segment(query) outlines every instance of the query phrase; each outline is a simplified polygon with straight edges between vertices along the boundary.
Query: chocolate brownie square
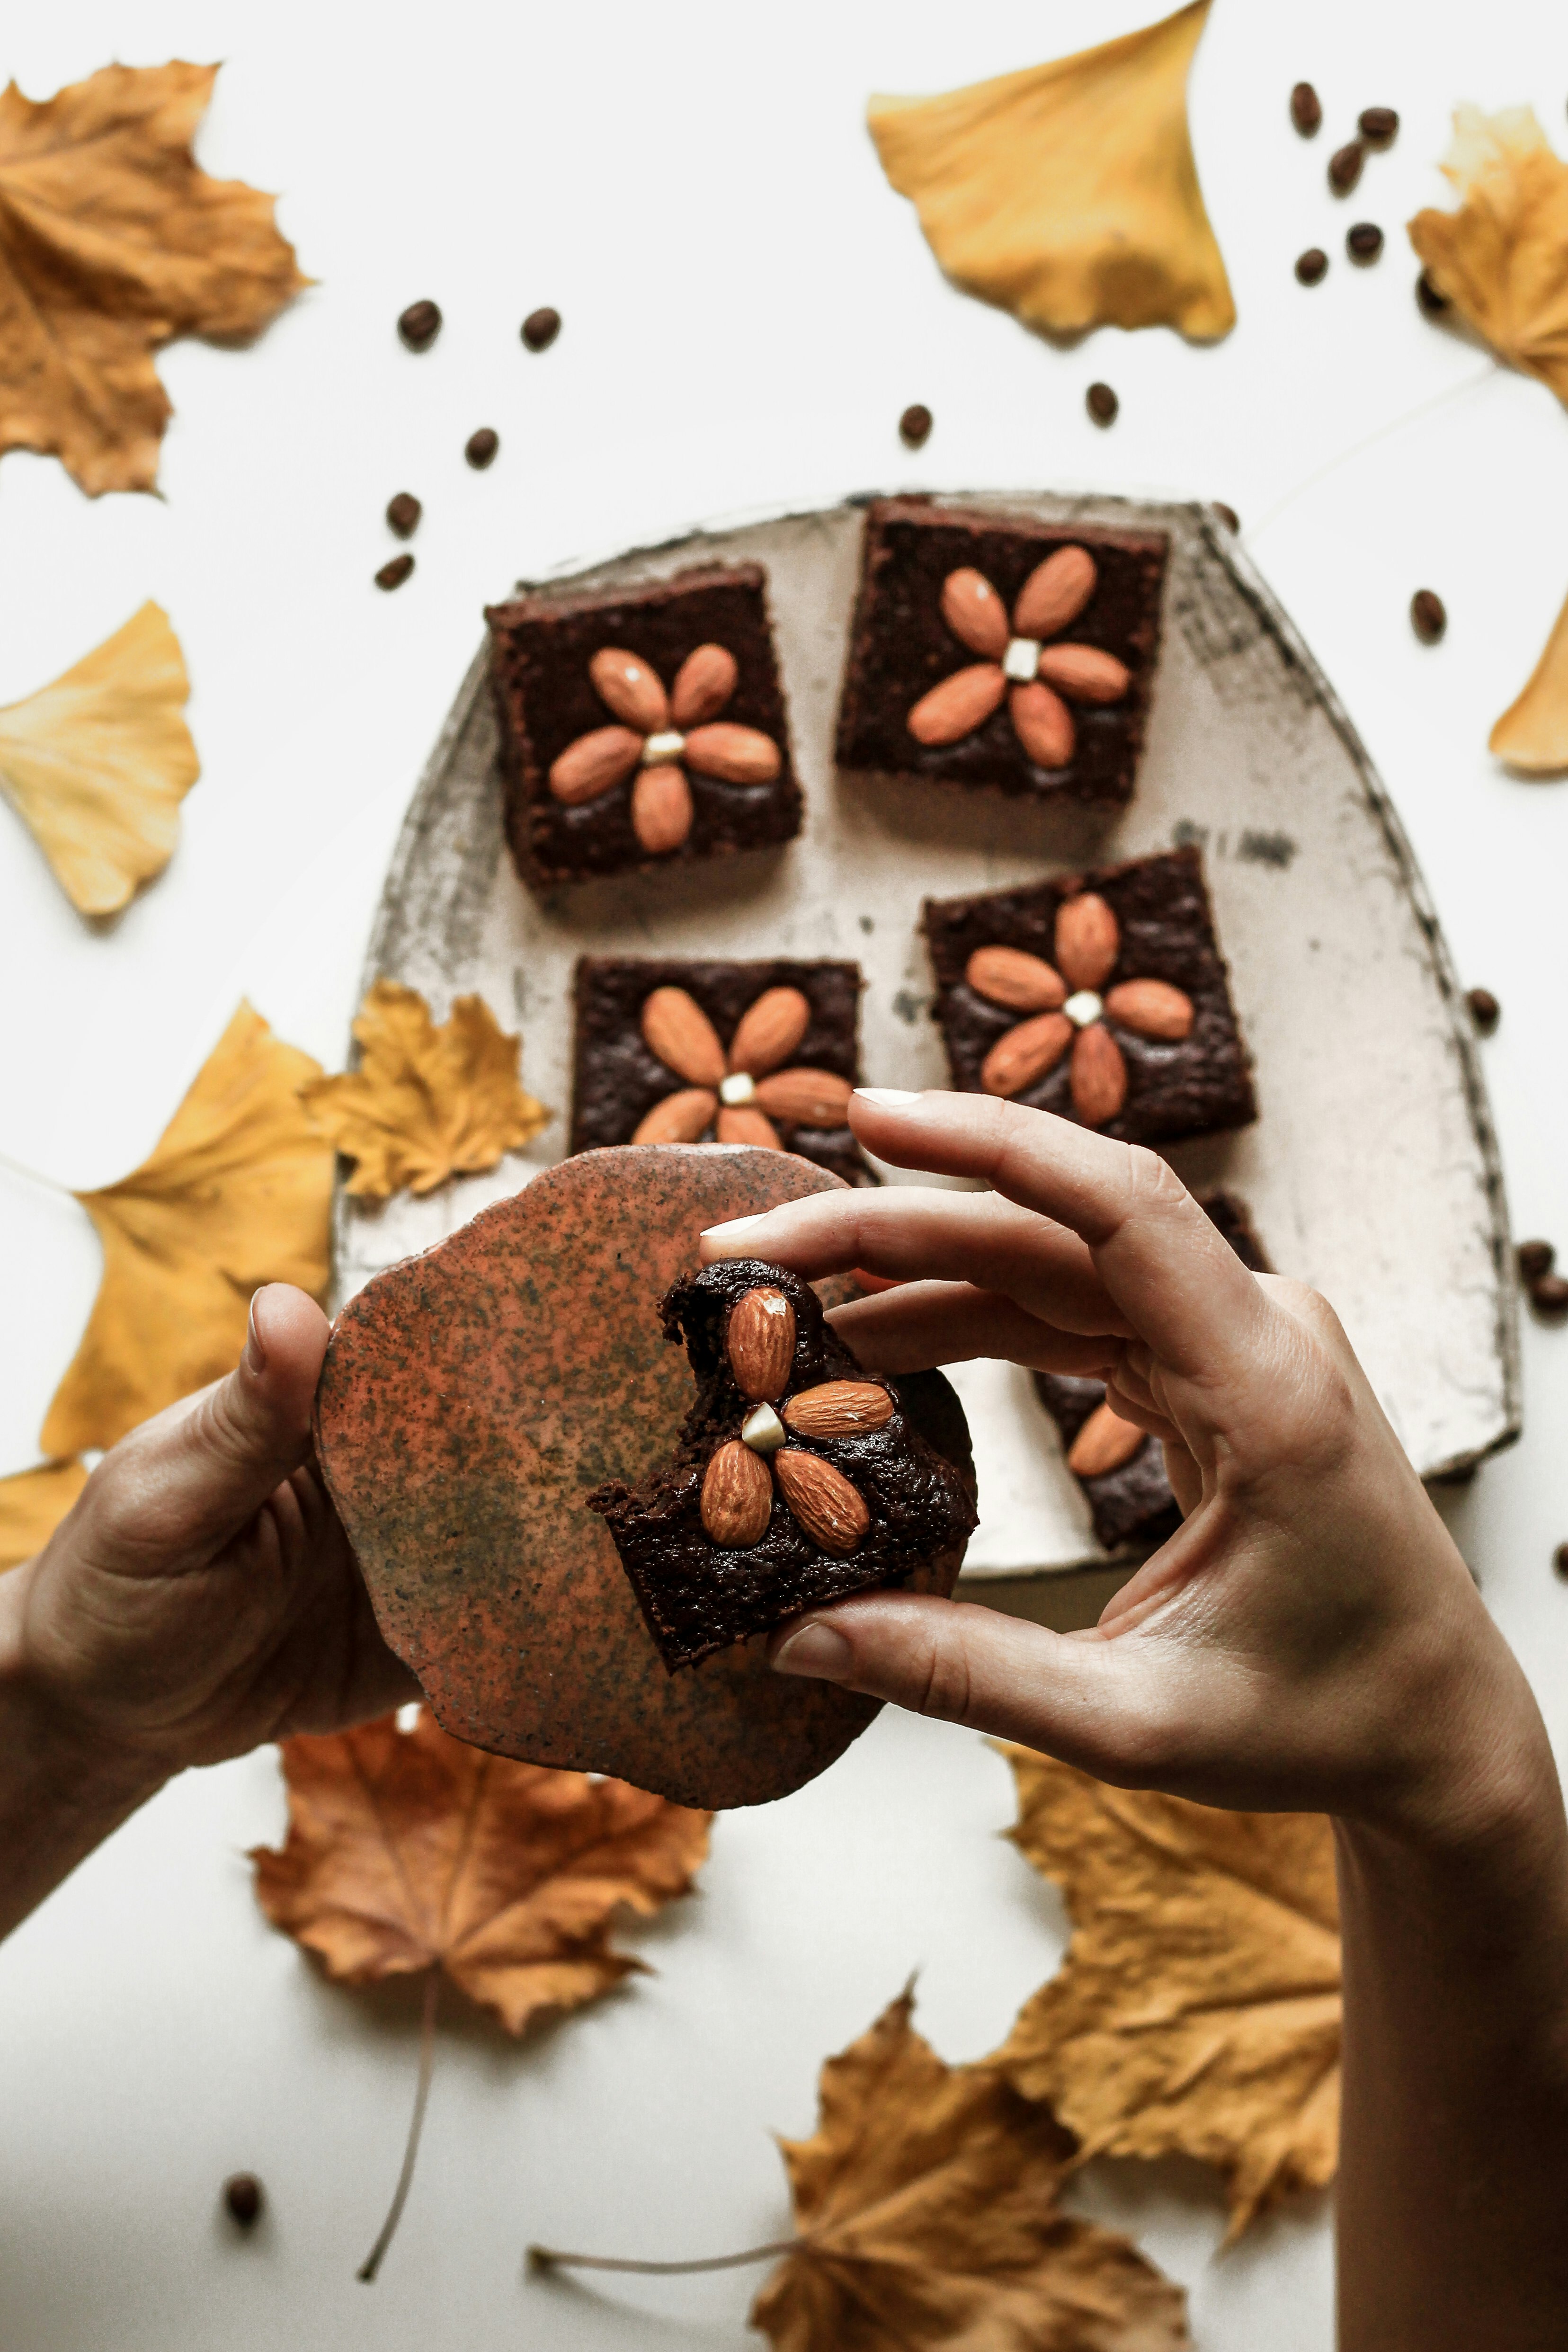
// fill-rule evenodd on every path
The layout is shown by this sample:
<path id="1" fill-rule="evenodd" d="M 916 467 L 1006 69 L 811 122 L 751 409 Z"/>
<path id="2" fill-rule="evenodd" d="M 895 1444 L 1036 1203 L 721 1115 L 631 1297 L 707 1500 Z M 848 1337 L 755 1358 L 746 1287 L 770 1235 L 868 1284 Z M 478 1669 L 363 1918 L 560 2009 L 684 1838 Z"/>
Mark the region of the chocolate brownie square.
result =
<path id="1" fill-rule="evenodd" d="M 858 1005 L 863 980 L 858 964 L 846 961 L 736 961 L 582 958 L 576 968 L 572 1151 L 631 1142 L 749 1142 L 798 1153 L 858 1185 L 875 1181 L 847 1123 L 847 1098 L 858 1081 Z"/>
<path id="2" fill-rule="evenodd" d="M 521 876 L 535 888 L 779 845 L 798 834 L 802 812 L 761 568 L 715 565 L 687 571 L 666 582 L 590 593 L 532 593 L 486 611 L 492 639 L 491 673 L 502 738 L 508 838 Z"/>
<path id="3" fill-rule="evenodd" d="M 874 502 L 868 513 L 861 582 L 838 723 L 837 757 L 840 767 L 990 789 L 1008 795 L 1111 809 L 1126 806 L 1134 791 L 1155 664 L 1168 541 L 1163 533 L 1019 520 L 939 507 L 913 498 Z"/>
<path id="4" fill-rule="evenodd" d="M 1149 1144 L 1247 1125 L 1258 1116 L 1247 1054 L 1240 1035 L 1197 850 L 1187 846 L 1096 872 L 976 897 L 926 902 L 922 919 L 938 987 L 936 1008 L 955 1087 L 1014 1099 L 1073 1118 L 1121 1140 Z"/>
<path id="5" fill-rule="evenodd" d="M 1095 1537 L 1109 1551 L 1134 1542 L 1152 1550 L 1173 1532 L 1182 1518 L 1166 1475 L 1163 1448 L 1156 1439 L 1123 1422 L 1106 1406 L 1106 1386 L 1100 1381 L 1038 1372 L 1033 1375 L 1039 1399 L 1058 1428 L 1068 1463 L 1089 1505 Z M 1253 1228 L 1246 1203 L 1220 1191 L 1199 1202 L 1245 1265 L 1254 1272 L 1269 1271 L 1268 1257 Z"/>
<path id="6" fill-rule="evenodd" d="M 820 1300 L 801 1277 L 759 1261 L 729 1261 L 677 1282 L 660 1302 L 666 1339 L 686 1346 L 699 1390 L 672 1460 L 635 1489 L 617 1480 L 586 1497 L 605 1520 L 654 1640 L 671 1673 L 817 1605 L 869 1587 L 902 1584 L 917 1570 L 939 1563 L 955 1570 L 977 1516 L 967 1433 L 948 1391 L 944 1412 L 931 1420 L 893 1379 L 867 1374 L 825 1321 Z"/>

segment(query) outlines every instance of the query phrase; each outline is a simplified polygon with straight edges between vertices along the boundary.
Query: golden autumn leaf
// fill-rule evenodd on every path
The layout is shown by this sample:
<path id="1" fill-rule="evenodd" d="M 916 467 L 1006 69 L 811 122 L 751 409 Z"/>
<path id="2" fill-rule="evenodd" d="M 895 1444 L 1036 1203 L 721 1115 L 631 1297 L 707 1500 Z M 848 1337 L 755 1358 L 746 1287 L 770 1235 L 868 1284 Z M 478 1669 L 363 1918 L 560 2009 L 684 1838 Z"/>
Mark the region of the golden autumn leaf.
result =
<path id="1" fill-rule="evenodd" d="M 799 2243 L 763 2284 L 750 2319 L 783 2352 L 923 2352 L 927 2347 L 972 2347 L 983 2352 L 1178 2352 L 1190 2346 L 1184 2292 L 1162 2276 L 1126 2239 L 1057 2210 L 1056 2193 L 1073 2159 L 1074 2144 L 1044 2107 L 1020 2097 L 991 2067 L 947 2067 L 911 2026 L 912 1995 L 907 1990 L 863 2036 L 822 2068 L 819 2129 L 808 2140 L 781 2143 L 792 2186 Z"/>
<path id="2" fill-rule="evenodd" d="M 358 1163 L 346 1189 L 353 1195 L 383 1201 L 405 1185 L 422 1196 L 456 1173 L 479 1173 L 494 1167 L 505 1152 L 524 1147 L 553 1116 L 520 1085 L 521 1037 L 502 1032 L 482 999 L 474 994 L 455 999 L 448 1021 L 437 1027 L 420 992 L 378 978 L 353 1026 L 363 1055 L 357 1070 L 315 1080 L 301 1091 L 310 1112 L 341 1153 Z"/>
<path id="3" fill-rule="evenodd" d="M 41 1549 L 74 1503 L 85 1485 L 89 1473 L 78 1460 L 47 1462 L 0 1480 L 0 1573 L 30 1559 Z"/>
<path id="4" fill-rule="evenodd" d="M 1568 167 L 1556 156 L 1530 107 L 1508 109 L 1489 117 L 1473 104 L 1455 110 L 1453 142 L 1442 168 L 1460 198 L 1456 213 L 1425 209 L 1408 223 L 1408 235 L 1433 283 L 1508 364 L 1542 380 L 1568 405 Z"/>
<path id="5" fill-rule="evenodd" d="M 1489 739 L 1489 749 L 1509 765 L 1525 774 L 1552 774 L 1568 771 L 1568 605 L 1565 602 L 1533 673 L 1517 699 L 1497 721 Z"/>
<path id="6" fill-rule="evenodd" d="M 331 1147 L 311 1126 L 299 1100 L 299 1088 L 320 1071 L 310 1056 L 279 1041 L 249 1004 L 241 1004 L 151 1155 L 139 1170 L 111 1186 L 77 1195 L 97 1228 L 105 1256 L 102 1281 L 83 1338 L 48 1410 L 40 1444 L 57 1457 L 108 1445 L 155 1412 L 233 1369 L 246 1341 L 250 1296 L 267 1281 L 290 1281 L 319 1297 L 326 1290 L 333 1161 Z"/>
<path id="7" fill-rule="evenodd" d="M 242 183 L 215 181 L 197 167 L 190 146 L 218 68 L 175 61 L 150 69 L 111 65 L 35 104 L 12 82 L 0 96 L 0 448 L 18 447 L 59 456 L 84 492 L 152 488 L 170 404 L 152 362 L 154 350 L 181 334 L 237 339 L 255 336 L 305 285 L 292 248 L 274 226 L 274 200 Z"/>
<path id="8" fill-rule="evenodd" d="M 190 686 L 178 641 L 163 609 L 148 601 L 121 628 L 50 684 L 0 712 L 0 789 L 32 833 L 62 887 L 81 914 L 104 917 L 122 909 L 140 885 L 163 872 L 177 844 L 180 803 L 199 775 L 199 760 L 183 713 Z"/>
<path id="9" fill-rule="evenodd" d="M 1342 2016 L 1340 1938 L 1331 1824 L 1322 1816 L 1227 1813 L 1154 1793 L 1123 1791 L 1022 1748 L 1003 1748 L 1016 1777 L 1020 1810 L 1013 1838 L 1038 1870 L 1062 1885 L 1075 1930 L 1060 1971 L 1026 2003 L 994 2061 L 1025 2095 L 1048 2101 L 1082 2144 L 1082 2154 L 1150 2158 L 1179 2151 L 1218 2167 L 1227 2178 L 1232 2240 L 1265 2207 L 1295 2188 L 1326 2186 L 1337 2166 Z"/>
<path id="10" fill-rule="evenodd" d="M 1197 0 L 1158 24 L 1075 56 L 928 99 L 876 96 L 868 107 L 868 124 L 889 183 L 916 204 L 922 228 L 942 268 L 963 289 L 1013 312 L 1026 325 L 1053 334 L 1074 334 L 1107 323 L 1131 328 L 1169 324 L 1194 340 L 1217 340 L 1235 325 L 1236 310 L 1220 251 L 1203 203 L 1188 127 L 1185 92 L 1190 64 L 1208 15 L 1209 0 Z"/>
<path id="11" fill-rule="evenodd" d="M 542 2011 L 573 2009 L 604 1992 L 643 1964 L 610 1946 L 609 1927 L 622 1906 L 647 1916 L 671 1897 L 688 1892 L 707 1851 L 710 1817 L 612 1780 L 505 1759 L 449 1738 L 425 1710 L 407 1732 L 392 1717 L 339 1735 L 293 1738 L 280 1744 L 290 1815 L 285 1846 L 254 1851 L 258 1900 L 271 1923 L 319 1955 L 332 1977 L 356 1985 L 437 1968 L 516 2035 Z"/>

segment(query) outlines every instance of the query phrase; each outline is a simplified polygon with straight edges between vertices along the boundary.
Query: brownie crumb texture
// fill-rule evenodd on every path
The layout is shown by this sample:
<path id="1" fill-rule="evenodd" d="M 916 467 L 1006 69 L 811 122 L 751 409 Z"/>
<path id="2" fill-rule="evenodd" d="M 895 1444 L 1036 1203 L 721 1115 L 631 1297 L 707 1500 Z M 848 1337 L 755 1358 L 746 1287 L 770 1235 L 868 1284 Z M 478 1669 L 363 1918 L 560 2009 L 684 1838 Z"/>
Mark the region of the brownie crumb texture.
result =
<path id="1" fill-rule="evenodd" d="M 760 1261 L 730 1261 L 676 1282 L 660 1304 L 667 1339 L 685 1345 L 699 1390 L 672 1462 L 635 1488 L 615 1481 L 586 1498 L 605 1520 L 654 1641 L 670 1672 L 774 1627 L 801 1611 L 869 1587 L 901 1584 L 916 1569 L 940 1559 L 959 1559 L 976 1519 L 972 1471 L 936 1450 L 916 1428 L 894 1380 L 867 1374 L 826 1323 L 816 1293 L 798 1276 Z M 967 1456 L 966 1432 L 953 1448 Z"/>

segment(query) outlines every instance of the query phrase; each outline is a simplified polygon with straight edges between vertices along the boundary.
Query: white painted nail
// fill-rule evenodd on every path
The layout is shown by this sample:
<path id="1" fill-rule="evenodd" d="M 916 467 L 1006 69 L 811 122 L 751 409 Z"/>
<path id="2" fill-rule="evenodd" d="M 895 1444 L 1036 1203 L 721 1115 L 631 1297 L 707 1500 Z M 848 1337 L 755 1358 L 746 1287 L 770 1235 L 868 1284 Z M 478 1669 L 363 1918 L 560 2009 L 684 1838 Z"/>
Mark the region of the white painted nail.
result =
<path id="1" fill-rule="evenodd" d="M 879 1108 L 905 1108 L 919 1103 L 922 1098 L 921 1093 L 900 1089 L 861 1087 L 855 1090 L 856 1097 Z"/>
<path id="2" fill-rule="evenodd" d="M 758 1213 L 720 1223 L 702 1231 L 700 1238 L 706 1239 L 730 1236 L 739 1234 L 763 1222 L 767 1213 Z"/>

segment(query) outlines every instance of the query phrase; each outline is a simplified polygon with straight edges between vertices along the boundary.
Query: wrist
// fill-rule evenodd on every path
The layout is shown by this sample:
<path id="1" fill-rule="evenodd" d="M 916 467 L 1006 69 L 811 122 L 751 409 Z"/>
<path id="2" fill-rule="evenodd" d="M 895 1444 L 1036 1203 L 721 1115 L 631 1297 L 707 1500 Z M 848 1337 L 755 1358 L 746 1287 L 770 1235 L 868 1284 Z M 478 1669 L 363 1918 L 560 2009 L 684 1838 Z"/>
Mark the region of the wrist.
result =
<path id="1" fill-rule="evenodd" d="M 63 1796 L 94 1806 L 120 1804 L 121 1816 L 153 1795 L 179 1768 L 178 1761 L 121 1741 L 73 1706 L 69 1696 L 42 1667 L 29 1637 L 29 1598 L 37 1562 L 31 1562 L 0 1578 L 0 1746 L 16 1773 L 47 1782 Z"/>

